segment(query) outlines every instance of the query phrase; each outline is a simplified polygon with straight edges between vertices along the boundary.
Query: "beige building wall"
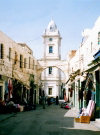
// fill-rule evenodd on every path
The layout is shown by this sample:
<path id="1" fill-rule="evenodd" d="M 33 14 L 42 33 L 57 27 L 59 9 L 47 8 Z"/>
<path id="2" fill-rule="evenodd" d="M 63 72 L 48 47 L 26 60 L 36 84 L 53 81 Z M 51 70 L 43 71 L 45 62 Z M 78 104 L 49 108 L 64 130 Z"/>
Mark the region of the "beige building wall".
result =
<path id="1" fill-rule="evenodd" d="M 7 35 L 0 31 L 0 44 L 4 45 L 3 46 L 3 57 L 4 58 L 0 59 L 0 77 L 2 74 L 2 78 L 0 80 L 0 86 L 2 86 L 2 90 L 0 91 L 2 95 L 2 100 L 4 100 L 5 88 L 5 81 L 8 81 L 9 77 L 11 79 L 15 79 L 19 81 L 29 89 L 30 87 L 30 75 L 34 75 L 34 82 L 37 86 L 36 88 L 37 90 L 38 91 L 38 85 L 39 80 L 38 71 L 39 64 L 36 59 L 33 55 L 33 53 L 31 49 L 24 43 L 17 43 L 8 37 Z M 38 96 L 38 92 L 37 91 L 37 93 Z"/>

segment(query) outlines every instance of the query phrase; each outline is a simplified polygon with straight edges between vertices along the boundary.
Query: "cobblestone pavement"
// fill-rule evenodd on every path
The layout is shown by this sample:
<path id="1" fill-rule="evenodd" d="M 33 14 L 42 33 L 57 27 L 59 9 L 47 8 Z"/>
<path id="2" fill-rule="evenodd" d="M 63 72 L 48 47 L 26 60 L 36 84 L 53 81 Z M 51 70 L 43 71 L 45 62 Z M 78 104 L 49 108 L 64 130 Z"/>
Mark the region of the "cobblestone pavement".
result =
<path id="1" fill-rule="evenodd" d="M 92 124 L 86 124 L 76 123 L 75 124 L 73 116 L 74 117 L 76 113 L 76 110 L 72 109 L 68 111 L 64 109 L 60 108 L 60 106 L 52 105 L 48 107 L 47 106 L 45 110 L 41 107 L 39 107 L 35 110 L 24 112 L 14 114 L 10 114 L 0 115 L 0 135 L 85 135 L 100 135 L 100 130 L 97 128 Z"/>

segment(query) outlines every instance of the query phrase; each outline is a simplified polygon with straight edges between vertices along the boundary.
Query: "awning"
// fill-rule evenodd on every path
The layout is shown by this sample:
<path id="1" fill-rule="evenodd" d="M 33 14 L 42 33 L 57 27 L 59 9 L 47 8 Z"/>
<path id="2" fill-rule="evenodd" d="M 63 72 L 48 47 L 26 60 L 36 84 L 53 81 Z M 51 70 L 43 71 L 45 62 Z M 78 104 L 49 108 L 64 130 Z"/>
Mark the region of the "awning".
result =
<path id="1" fill-rule="evenodd" d="M 80 75 L 80 69 L 78 69 L 78 70 L 70 74 L 70 80 L 73 81 L 73 78 L 74 80 L 77 75 Z"/>
<path id="2" fill-rule="evenodd" d="M 95 60 L 99 57 L 100 57 L 100 50 L 97 50 L 99 51 L 95 54 L 93 55 L 95 56 L 93 56 Z"/>
<path id="3" fill-rule="evenodd" d="M 97 65 L 95 64 L 100 64 L 100 55 L 98 58 L 94 60 L 89 64 L 88 65 L 88 66 Z"/>
<path id="4" fill-rule="evenodd" d="M 79 75 L 80 71 L 80 69 L 76 70 L 76 71 L 71 74 L 76 76 Z"/>
<path id="5" fill-rule="evenodd" d="M 70 80 L 70 78 L 69 78 L 66 83 L 67 84 Z"/>
<path id="6" fill-rule="evenodd" d="M 98 63 L 98 64 L 93 66 L 85 71 L 86 72 L 91 72 L 95 71 L 99 66 L 100 68 L 100 63 Z"/>

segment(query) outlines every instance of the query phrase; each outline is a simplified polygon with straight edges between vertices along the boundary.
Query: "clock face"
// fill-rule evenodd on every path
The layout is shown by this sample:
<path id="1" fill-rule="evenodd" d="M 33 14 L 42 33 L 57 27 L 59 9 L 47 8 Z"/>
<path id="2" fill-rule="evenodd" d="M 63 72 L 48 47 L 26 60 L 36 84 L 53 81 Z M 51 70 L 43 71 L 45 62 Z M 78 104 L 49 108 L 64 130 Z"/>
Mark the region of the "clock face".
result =
<path id="1" fill-rule="evenodd" d="M 52 41 L 54 39 L 50 38 L 49 37 L 49 41 Z"/>

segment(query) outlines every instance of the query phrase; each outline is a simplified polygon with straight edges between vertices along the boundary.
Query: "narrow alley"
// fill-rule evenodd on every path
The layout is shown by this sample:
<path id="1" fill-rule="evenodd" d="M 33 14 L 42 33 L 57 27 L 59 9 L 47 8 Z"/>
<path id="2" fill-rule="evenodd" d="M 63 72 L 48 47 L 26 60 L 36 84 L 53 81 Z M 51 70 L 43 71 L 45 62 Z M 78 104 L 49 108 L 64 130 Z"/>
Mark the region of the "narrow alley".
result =
<path id="1" fill-rule="evenodd" d="M 65 134 L 70 135 L 100 135 L 100 130 L 97 128 L 92 124 L 91 123 L 89 124 L 75 123 L 74 121 L 74 117 L 69 117 L 68 117 L 67 113 L 70 112 L 70 116 L 71 116 L 71 110 L 66 110 L 59 107 L 61 106 L 52 105 L 50 106 L 46 106 L 46 109 L 44 109 L 40 106 L 35 110 L 24 112 L 8 114 L 2 115 L 1 113 L 0 118 L 0 135 L 67 135 Z"/>

